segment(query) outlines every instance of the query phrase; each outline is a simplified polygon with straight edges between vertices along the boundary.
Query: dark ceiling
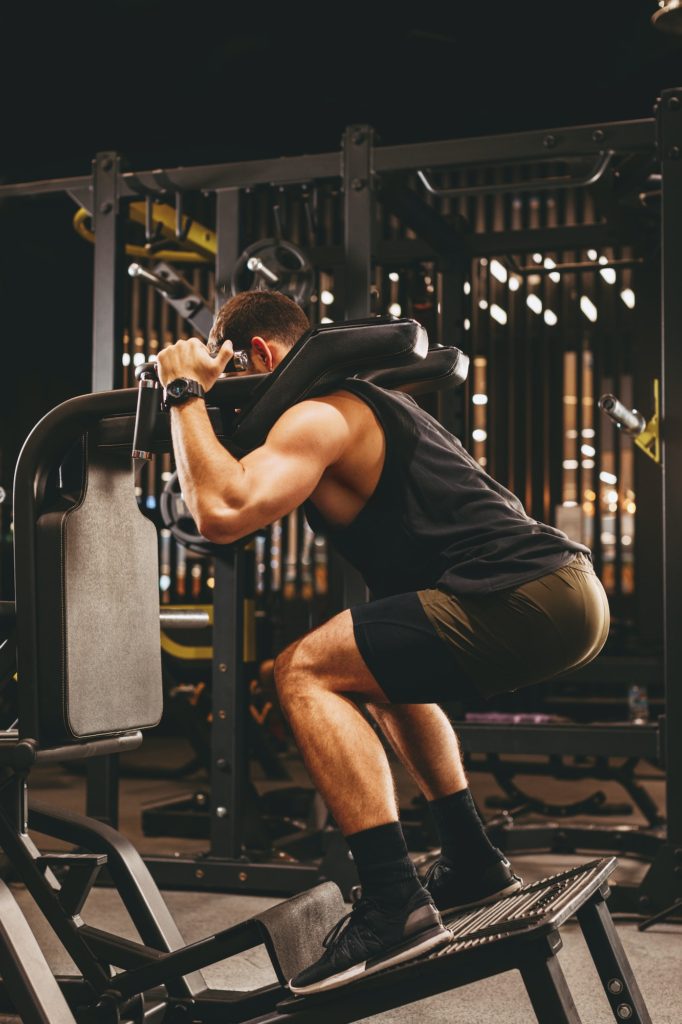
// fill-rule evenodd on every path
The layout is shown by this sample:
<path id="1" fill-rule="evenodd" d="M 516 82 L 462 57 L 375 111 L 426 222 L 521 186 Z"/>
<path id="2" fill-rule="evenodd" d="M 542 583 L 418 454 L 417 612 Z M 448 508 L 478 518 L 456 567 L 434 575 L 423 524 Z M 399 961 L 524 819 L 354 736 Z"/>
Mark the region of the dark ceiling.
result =
<path id="1" fill-rule="evenodd" d="M 338 5 L 242 5 L 194 0 L 112 0 L 84 5 L 71 3 L 22 7 L 22 14 L 4 17 L 4 40 L 0 63 L 3 99 L 4 143 L 0 164 L 5 180 L 87 172 L 90 158 L 97 149 L 119 149 L 136 168 L 336 149 L 345 123 L 373 123 L 384 143 L 392 143 L 648 116 L 660 88 L 682 83 L 682 39 L 656 31 L 649 22 L 656 0 L 474 0 L 432 5 L 408 5 L 407 24 L 396 5 L 361 9 Z"/>

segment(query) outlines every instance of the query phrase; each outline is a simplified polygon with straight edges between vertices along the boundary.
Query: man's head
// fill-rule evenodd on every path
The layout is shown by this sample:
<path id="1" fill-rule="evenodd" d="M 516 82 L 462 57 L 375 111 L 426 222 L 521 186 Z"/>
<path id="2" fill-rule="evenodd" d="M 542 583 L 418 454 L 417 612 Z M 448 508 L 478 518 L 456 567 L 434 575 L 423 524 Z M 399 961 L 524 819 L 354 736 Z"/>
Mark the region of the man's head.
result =
<path id="1" fill-rule="evenodd" d="M 310 327 L 308 319 L 300 307 L 292 300 L 278 292 L 262 290 L 240 293 L 224 304 L 217 313 L 209 340 L 216 347 L 226 340 L 231 340 L 235 351 L 244 350 L 249 353 L 250 361 L 248 372 L 255 373 L 267 372 L 275 368 L 287 354 L 289 350 Z"/>

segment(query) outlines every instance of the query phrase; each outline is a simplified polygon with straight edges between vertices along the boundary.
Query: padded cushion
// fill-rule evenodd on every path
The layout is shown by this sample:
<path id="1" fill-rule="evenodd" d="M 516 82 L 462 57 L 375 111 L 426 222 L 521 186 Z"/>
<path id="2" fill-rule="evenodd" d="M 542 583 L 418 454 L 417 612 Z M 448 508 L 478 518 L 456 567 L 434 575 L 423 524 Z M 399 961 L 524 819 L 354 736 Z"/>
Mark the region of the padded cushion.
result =
<path id="1" fill-rule="evenodd" d="M 319 326 L 307 333 L 296 343 L 276 369 L 264 379 L 238 417 L 228 447 L 237 455 L 249 452 L 263 443 L 271 427 L 292 404 L 323 393 L 349 376 L 388 366 L 419 364 L 428 352 L 428 339 L 426 331 L 416 320 L 386 316 Z"/>
<path id="2" fill-rule="evenodd" d="M 39 678 L 42 741 L 57 742 L 114 735 L 157 725 L 162 712 L 157 539 L 156 527 L 138 511 L 130 454 L 101 450 L 90 438 L 82 493 L 77 503 L 44 512 L 35 526 L 40 585 L 38 594 Z"/>
<path id="3" fill-rule="evenodd" d="M 416 365 L 389 367 L 355 375 L 388 390 L 398 390 L 413 395 L 427 394 L 460 386 L 466 380 L 469 367 L 469 358 L 459 349 L 452 347 L 437 347 L 430 350 L 422 362 Z"/>
<path id="4" fill-rule="evenodd" d="M 406 365 L 400 358 L 395 365 L 385 364 L 385 357 L 381 357 L 376 368 L 357 370 L 349 368 L 345 352 L 340 368 L 327 365 L 323 379 L 325 389 L 337 386 L 350 375 L 369 380 L 379 386 L 416 395 L 457 387 L 466 380 L 470 359 L 460 350 L 453 347 L 436 347 L 429 350 L 424 358 L 413 354 Z M 209 394 L 207 408 L 214 432 L 221 441 L 231 436 L 236 409 L 245 409 L 239 418 L 242 450 L 247 433 L 244 423 L 248 406 L 250 419 L 257 427 L 256 434 L 266 433 L 275 421 L 266 419 L 277 412 L 278 402 L 266 408 L 265 394 L 275 374 L 264 374 L 219 379 Z M 134 433 L 135 415 L 105 417 L 99 428 L 99 444 L 108 447 L 130 448 Z M 290 375 L 286 386 L 301 389 L 300 396 L 294 389 L 288 399 L 289 406 L 309 395 L 308 366 L 298 360 L 295 369 L 295 378 Z M 171 451 L 169 415 L 158 416 L 153 436 L 152 451 L 157 452 Z M 316 370 L 314 371 L 316 394 L 322 391 Z M 256 391 L 259 397 L 257 407 L 252 400 Z"/>

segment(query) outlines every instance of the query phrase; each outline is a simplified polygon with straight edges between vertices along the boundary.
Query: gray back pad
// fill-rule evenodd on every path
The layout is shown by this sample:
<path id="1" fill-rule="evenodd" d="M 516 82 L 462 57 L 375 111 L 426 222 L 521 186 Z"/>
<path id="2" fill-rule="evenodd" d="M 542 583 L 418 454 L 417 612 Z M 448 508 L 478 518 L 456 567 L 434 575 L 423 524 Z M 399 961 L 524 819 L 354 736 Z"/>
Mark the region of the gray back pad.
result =
<path id="1" fill-rule="evenodd" d="M 133 470 L 129 454 L 100 450 L 89 438 L 81 498 L 66 508 L 45 512 L 37 521 L 39 686 L 41 695 L 41 739 L 59 742 L 114 735 L 153 726 L 161 719 L 162 705 L 157 535 L 155 526 L 142 515 L 135 499 Z"/>

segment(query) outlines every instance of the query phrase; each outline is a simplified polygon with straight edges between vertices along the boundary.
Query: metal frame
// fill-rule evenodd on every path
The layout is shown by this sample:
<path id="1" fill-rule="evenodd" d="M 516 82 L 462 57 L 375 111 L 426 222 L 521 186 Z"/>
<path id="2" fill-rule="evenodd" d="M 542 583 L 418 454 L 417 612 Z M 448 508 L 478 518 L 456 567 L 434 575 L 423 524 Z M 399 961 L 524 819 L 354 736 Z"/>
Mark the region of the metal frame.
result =
<path id="1" fill-rule="evenodd" d="M 229 1020 L 263 1024 L 280 1020 L 307 1022 L 324 1019 L 344 1024 L 514 969 L 519 970 L 539 1024 L 581 1024 L 578 1013 L 556 955 L 561 947 L 560 927 L 576 913 L 615 1020 L 628 1019 L 637 1024 L 651 1024 L 651 1019 L 605 902 L 615 859 L 595 861 L 532 884 L 493 905 L 454 914 L 447 922 L 452 934 L 450 945 L 441 951 L 320 997 L 292 998 L 283 986 L 320 946 L 330 920 L 337 918 L 342 908 L 341 895 L 329 884 L 304 895 L 302 905 L 287 901 L 237 925 L 186 946 L 147 869 L 130 842 L 109 826 L 73 813 L 40 806 L 27 809 L 25 776 L 14 772 L 0 789 L 0 838 L 17 872 L 81 973 L 77 979 L 59 979 L 62 991 L 58 991 L 38 948 L 22 921 L 7 922 L 21 942 L 9 944 L 7 970 L 0 1008 L 29 1010 L 21 1016 L 31 1024 L 72 1020 L 64 999 L 104 1024 L 126 1018 L 161 1019 L 168 1011 L 206 1022 Z M 88 894 L 96 870 L 105 860 L 142 941 L 132 941 L 83 923 L 78 913 Z M 264 943 L 279 982 L 248 992 L 221 991 L 207 987 L 200 969 Z M 40 832 L 59 838 L 90 852 L 41 857 L 26 832 L 25 820 Z M 45 1015 L 45 993 L 57 996 L 51 1005 L 59 1014 Z M 22 969 L 20 953 L 39 955 Z M 67 874 L 59 880 L 53 872 L 59 865 Z M 112 976 L 110 966 L 122 969 Z"/>
<path id="2" fill-rule="evenodd" d="M 346 317 L 366 316 L 368 288 L 364 288 L 373 253 L 370 216 L 378 177 L 435 168 L 598 158 L 606 148 L 612 155 L 654 153 L 656 123 L 654 118 L 476 138 L 392 146 L 375 146 L 373 129 L 366 125 L 349 126 L 344 135 L 341 151 L 316 155 L 122 173 L 117 153 L 100 152 L 93 163 L 93 175 L 0 185 L 0 199 L 66 193 L 91 212 L 95 223 L 94 339 L 97 371 L 95 389 L 114 385 L 115 303 L 112 287 L 117 243 L 117 220 L 122 201 L 147 196 L 165 197 L 186 191 L 216 192 L 218 199 L 217 279 L 219 287 L 227 281 L 237 257 L 239 189 L 260 185 L 282 186 L 324 179 L 339 179 L 345 190 L 346 237 L 343 248 L 317 254 L 326 261 L 344 265 L 349 271 L 346 285 Z M 542 232 L 498 232 L 499 238 L 469 239 L 462 248 L 471 255 L 526 249 L 543 244 L 542 233 L 557 248 L 559 235 L 565 235 L 567 249 L 613 235 L 613 228 L 546 229 Z M 384 261 L 432 257 L 439 250 L 431 244 L 401 243 L 380 246 L 376 254 Z"/>
<path id="3" fill-rule="evenodd" d="M 606 148 L 615 154 L 650 152 L 654 142 L 654 119 L 635 120 L 461 139 L 378 147 L 374 148 L 373 169 L 377 174 L 441 167 L 564 159 L 582 157 L 595 159 Z M 339 152 L 222 164 L 118 173 L 118 197 L 137 199 L 145 195 L 165 196 L 177 191 L 215 191 L 253 187 L 260 184 L 281 185 L 305 183 L 315 179 L 334 178 L 341 174 Z M 81 176 L 4 185 L 0 187 L 0 197 L 34 196 L 67 191 L 83 206 L 92 210 L 91 176 Z M 359 126 L 351 126 L 350 132 L 355 132 Z"/>
<path id="4" fill-rule="evenodd" d="M 14 1008 L 26 1024 L 75 1024 L 75 1020 L 31 930 L 7 885 L 0 880 L 0 972 Z"/>
<path id="5" fill-rule="evenodd" d="M 604 153 L 660 157 L 662 170 L 662 331 L 664 448 L 662 541 L 664 562 L 665 691 L 668 727 L 664 734 L 656 728 L 629 733 L 611 729 L 600 735 L 601 751 L 620 749 L 635 737 L 639 746 L 662 754 L 667 773 L 668 838 L 655 865 L 650 899 L 656 906 L 679 895 L 682 885 L 682 748 L 676 739 L 682 719 L 682 693 L 676 683 L 682 675 L 682 575 L 678 572 L 681 556 L 678 524 L 682 513 L 682 479 L 674 470 L 682 461 L 682 415 L 675 407 L 682 389 L 682 293 L 677 286 L 682 260 L 682 239 L 677 228 L 682 217 L 682 90 L 665 90 L 655 118 L 477 138 L 393 146 L 375 146 L 371 127 L 362 124 L 347 128 L 340 152 L 184 168 L 121 172 L 117 153 L 98 153 L 92 175 L 0 186 L 0 198 L 66 193 L 92 213 L 95 222 L 94 347 L 95 387 L 114 386 L 115 367 L 118 216 L 123 200 L 200 190 L 217 193 L 217 285 L 228 280 L 239 250 L 239 190 L 260 185 L 281 186 L 334 178 L 344 186 L 346 230 L 343 246 L 323 249 L 315 255 L 332 265 L 347 268 L 341 284 L 346 315 L 358 316 L 367 311 L 369 271 L 373 256 L 385 263 L 410 259 L 460 259 L 547 247 L 571 249 L 618 240 L 624 228 L 618 224 L 494 232 L 464 239 L 434 220 L 433 211 L 412 191 L 402 200 L 425 228 L 421 239 L 373 244 L 371 225 L 376 189 L 409 172 L 518 163 L 581 161 L 591 165 Z M 220 670 L 220 644 L 216 644 L 214 707 L 238 709 L 234 686 L 238 669 Z M 516 748 L 531 753 L 565 740 L 567 731 L 514 730 Z M 213 823 L 212 837 L 218 845 L 235 849 L 227 820 Z M 230 741 L 217 721 L 214 736 L 233 758 L 240 756 L 234 736 Z M 212 778 L 223 801 L 228 799 L 225 775 L 216 761 Z M 596 735 L 576 727 L 570 735 L 591 747 Z M 357 599 L 357 585 L 344 582 L 344 599 Z M 232 592 L 234 582 L 226 568 L 224 576 L 225 595 Z M 225 609 L 238 627 L 237 603 Z M 460 310 L 452 310 L 450 323 L 456 325 Z M 633 225 L 629 221 L 625 226 L 632 237 Z"/>

